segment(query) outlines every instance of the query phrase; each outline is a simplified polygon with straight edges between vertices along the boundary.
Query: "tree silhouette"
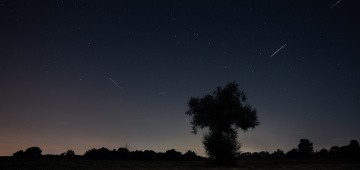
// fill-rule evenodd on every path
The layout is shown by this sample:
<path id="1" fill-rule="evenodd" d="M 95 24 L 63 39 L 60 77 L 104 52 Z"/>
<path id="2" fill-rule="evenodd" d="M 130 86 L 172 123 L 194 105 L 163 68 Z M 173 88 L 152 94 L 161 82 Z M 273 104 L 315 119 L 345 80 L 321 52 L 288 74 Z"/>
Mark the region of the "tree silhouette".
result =
<path id="1" fill-rule="evenodd" d="M 298 150 L 299 156 L 304 157 L 310 157 L 313 153 L 313 143 L 311 142 L 307 139 L 301 139 L 299 144 L 298 146 Z"/>
<path id="2" fill-rule="evenodd" d="M 26 151 L 21 150 L 14 153 L 13 156 L 16 157 L 29 157 L 27 158 L 34 157 L 40 157 L 42 152 L 42 150 L 38 147 L 31 147 L 25 150 Z"/>
<path id="3" fill-rule="evenodd" d="M 64 156 L 69 157 L 74 157 L 76 155 L 74 151 L 73 150 L 69 150 L 65 152 L 64 155 Z"/>
<path id="4" fill-rule="evenodd" d="M 117 156 L 121 159 L 129 159 L 130 154 L 130 150 L 129 152 L 128 148 L 124 147 L 120 147 L 117 151 Z"/>
<path id="5" fill-rule="evenodd" d="M 359 144 L 357 140 L 351 140 L 349 145 L 343 146 L 339 148 L 338 149 L 336 154 L 338 157 L 347 158 L 359 158 L 360 156 L 360 149 Z"/>
<path id="6" fill-rule="evenodd" d="M 336 146 L 332 146 L 329 151 L 329 156 L 333 158 L 335 158 L 339 157 L 338 150 L 339 152 L 339 147 L 335 145 Z"/>
<path id="7" fill-rule="evenodd" d="M 351 140 L 349 145 L 347 146 L 348 150 L 347 148 L 348 152 L 347 153 L 348 155 L 348 157 L 353 158 L 359 158 L 360 156 L 360 149 L 359 144 L 357 140 Z"/>
<path id="8" fill-rule="evenodd" d="M 24 151 L 22 150 L 20 150 L 16 152 L 13 154 L 13 157 L 24 157 Z"/>
<path id="9" fill-rule="evenodd" d="M 189 150 L 183 155 L 183 159 L 186 160 L 198 160 L 201 158 L 193 151 Z"/>
<path id="10" fill-rule="evenodd" d="M 298 157 L 299 153 L 298 155 L 298 150 L 295 148 L 294 148 L 290 150 L 286 153 L 286 157 L 290 158 L 294 158 Z"/>
<path id="11" fill-rule="evenodd" d="M 180 160 L 181 156 L 182 156 L 181 152 L 176 151 L 175 149 L 170 149 L 172 150 L 168 150 L 164 153 L 166 154 L 164 155 L 167 160 Z"/>
<path id="12" fill-rule="evenodd" d="M 112 153 L 113 152 L 108 149 L 104 147 L 103 147 L 99 149 L 95 149 L 95 148 L 89 150 L 85 152 L 84 157 L 90 159 L 109 159 L 113 157 Z"/>
<path id="13" fill-rule="evenodd" d="M 230 82 L 223 88 L 219 87 L 211 94 L 206 95 L 201 98 L 197 98 L 191 97 L 188 103 L 188 110 L 185 114 L 192 116 L 191 124 L 192 124 L 193 133 L 196 134 L 198 129 L 208 128 L 209 132 L 204 135 L 203 142 L 205 149 L 210 158 L 214 159 L 217 163 L 229 165 L 236 163 L 236 156 L 240 147 L 240 146 L 237 140 L 237 129 L 240 128 L 244 131 L 246 131 L 250 128 L 255 128 L 259 123 L 257 117 L 256 110 L 251 107 L 246 101 L 247 99 L 243 91 L 239 91 L 238 86 L 235 82 Z"/>
<path id="14" fill-rule="evenodd" d="M 272 153 L 271 156 L 271 157 L 276 159 L 280 159 L 285 157 L 285 155 L 284 151 L 283 151 L 279 149 L 278 149 Z"/>
<path id="15" fill-rule="evenodd" d="M 325 148 L 321 149 L 318 153 L 318 157 L 321 158 L 327 158 L 329 154 L 329 151 L 326 149 Z"/>
<path id="16" fill-rule="evenodd" d="M 23 156 L 26 157 L 40 157 L 42 152 L 42 150 L 38 147 L 31 147 L 27 149 L 26 149 Z"/>

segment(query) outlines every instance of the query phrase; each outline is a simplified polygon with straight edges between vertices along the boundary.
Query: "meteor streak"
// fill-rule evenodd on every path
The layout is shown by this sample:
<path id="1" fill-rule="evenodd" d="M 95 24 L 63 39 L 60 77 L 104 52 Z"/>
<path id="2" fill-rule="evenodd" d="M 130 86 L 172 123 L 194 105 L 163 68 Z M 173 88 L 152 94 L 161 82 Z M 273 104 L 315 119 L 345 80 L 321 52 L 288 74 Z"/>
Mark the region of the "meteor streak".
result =
<path id="1" fill-rule="evenodd" d="M 118 88 L 123 89 L 119 84 L 110 77 L 108 77 L 111 82 L 114 82 L 112 83 L 118 87 Z"/>
<path id="2" fill-rule="evenodd" d="M 284 44 L 284 45 L 274 52 L 270 57 L 271 58 L 272 57 L 277 53 L 288 44 Z"/>

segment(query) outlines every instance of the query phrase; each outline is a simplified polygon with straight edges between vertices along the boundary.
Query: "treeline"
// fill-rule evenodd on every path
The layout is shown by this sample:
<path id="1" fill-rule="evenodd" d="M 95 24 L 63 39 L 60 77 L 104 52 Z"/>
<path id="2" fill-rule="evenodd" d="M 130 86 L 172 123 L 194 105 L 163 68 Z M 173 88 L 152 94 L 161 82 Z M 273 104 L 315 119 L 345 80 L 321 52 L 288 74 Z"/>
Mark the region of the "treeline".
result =
<path id="1" fill-rule="evenodd" d="M 104 147 L 97 149 L 94 148 L 87 151 L 82 155 L 76 155 L 73 150 L 69 150 L 59 155 L 42 155 L 42 150 L 38 147 L 30 147 L 24 151 L 22 150 L 18 151 L 13 154 L 13 157 L 20 158 L 65 158 L 80 159 L 103 160 L 136 160 L 159 161 L 193 161 L 205 159 L 203 157 L 199 156 L 193 151 L 188 150 L 185 154 L 180 153 L 174 149 L 168 150 L 165 152 L 157 152 L 150 150 L 141 151 L 139 150 L 134 151 L 130 151 L 126 148 L 122 147 L 116 150 L 117 149 L 110 150 Z"/>
<path id="2" fill-rule="evenodd" d="M 313 143 L 306 139 L 301 139 L 297 148 L 294 148 L 285 153 L 285 152 L 279 149 L 271 153 L 267 152 L 268 151 L 254 152 L 253 153 L 247 152 L 241 153 L 238 155 L 238 159 L 292 159 L 296 158 L 313 159 L 317 159 L 340 158 L 360 158 L 360 149 L 359 144 L 357 140 L 351 140 L 349 145 L 338 147 L 340 146 L 333 146 L 328 149 L 322 149 L 318 151 L 313 151 Z"/>
<path id="3" fill-rule="evenodd" d="M 126 147 L 122 147 L 116 150 L 117 149 L 110 150 L 104 147 L 97 149 L 91 149 L 87 151 L 82 155 L 76 155 L 72 149 L 58 155 L 42 155 L 42 150 L 38 147 L 30 147 L 24 151 L 22 150 L 18 151 L 13 154 L 13 157 L 20 158 L 35 158 L 39 157 L 44 158 L 69 158 L 99 160 L 99 159 L 114 160 L 133 160 L 166 161 L 192 161 L 201 160 L 206 159 L 198 155 L 193 151 L 188 151 L 184 154 L 173 149 L 162 152 L 156 152 L 151 150 L 139 151 L 140 150 L 133 151 L 129 151 Z M 349 145 L 338 147 L 340 146 L 333 146 L 328 149 L 322 149 L 318 151 L 314 151 L 312 142 L 307 139 L 301 139 L 297 148 L 294 148 L 285 153 L 285 152 L 279 149 L 271 153 L 265 151 L 249 153 L 251 152 L 245 152 L 238 154 L 237 158 L 241 160 L 274 159 L 292 159 L 296 158 L 307 159 L 350 158 L 360 158 L 360 148 L 357 140 L 351 140 Z"/>
<path id="4" fill-rule="evenodd" d="M 120 148 L 117 150 L 110 150 L 106 148 L 102 148 L 98 149 L 93 149 L 86 151 L 83 157 L 87 159 L 111 159 L 132 160 L 155 160 L 176 161 L 189 161 L 200 160 L 203 158 L 199 156 L 193 151 L 188 151 L 184 154 L 175 150 L 175 149 L 168 150 L 165 152 L 156 152 L 151 150 L 139 151 L 140 150 L 132 151 L 131 152 L 126 148 Z"/>

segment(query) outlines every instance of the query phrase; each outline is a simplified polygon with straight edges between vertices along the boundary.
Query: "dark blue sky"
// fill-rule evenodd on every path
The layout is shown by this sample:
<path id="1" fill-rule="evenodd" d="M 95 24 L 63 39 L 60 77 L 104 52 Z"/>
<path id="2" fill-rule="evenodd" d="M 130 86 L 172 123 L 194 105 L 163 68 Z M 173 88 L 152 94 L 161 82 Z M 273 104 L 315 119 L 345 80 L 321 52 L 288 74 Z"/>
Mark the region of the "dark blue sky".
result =
<path id="1" fill-rule="evenodd" d="M 263 0 L 229 1 L 204 0 L 200 1 L 163 0 L 155 1 L 109 1 L 81 0 L 25 1 L 0 0 L 0 155 L 10 155 L 16 151 L 35 145 L 41 147 L 45 153 L 59 153 L 72 149 L 81 154 L 88 149 L 105 146 L 111 149 L 128 145 L 130 150 L 147 149 L 162 151 L 173 148 L 180 151 L 194 150 L 199 154 L 204 154 L 201 142 L 202 134 L 193 135 L 186 115 L 187 101 L 191 96 L 202 96 L 231 81 L 236 81 L 246 93 L 250 102 L 257 110 L 261 125 L 245 133 L 239 131 L 239 139 L 242 144 L 241 151 L 272 151 L 278 148 L 286 151 L 297 146 L 299 139 L 307 138 L 314 143 L 315 149 L 328 148 L 333 145 L 347 145 L 351 139 L 359 140 L 360 118 L 360 32 L 360 3 L 355 1 L 322 0 L 318 1 L 267 1 Z"/>

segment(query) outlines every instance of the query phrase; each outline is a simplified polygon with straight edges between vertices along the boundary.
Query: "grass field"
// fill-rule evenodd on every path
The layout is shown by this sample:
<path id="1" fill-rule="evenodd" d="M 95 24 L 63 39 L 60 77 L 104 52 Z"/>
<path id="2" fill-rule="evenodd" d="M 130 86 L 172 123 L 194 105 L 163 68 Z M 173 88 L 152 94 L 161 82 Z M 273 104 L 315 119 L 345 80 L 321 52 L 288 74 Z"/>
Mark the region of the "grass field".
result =
<path id="1" fill-rule="evenodd" d="M 323 161 L 315 160 L 284 160 L 276 161 L 272 160 L 252 161 L 239 161 L 237 167 L 228 168 L 226 167 L 216 167 L 210 166 L 206 161 L 128 161 L 106 160 L 83 160 L 79 159 L 77 160 L 55 159 L 23 159 L 1 158 L 0 161 L 0 169 L 3 170 L 65 170 L 79 170 L 77 169 L 95 170 L 110 169 L 108 170 L 123 169 L 138 169 L 140 170 L 171 169 L 175 170 L 180 169 L 193 169 L 197 170 L 208 169 L 218 170 L 225 169 L 242 169 L 246 170 L 265 169 L 296 169 L 301 170 L 306 169 L 329 170 L 333 169 L 360 170 L 360 161 L 352 160 L 321 160 Z"/>

